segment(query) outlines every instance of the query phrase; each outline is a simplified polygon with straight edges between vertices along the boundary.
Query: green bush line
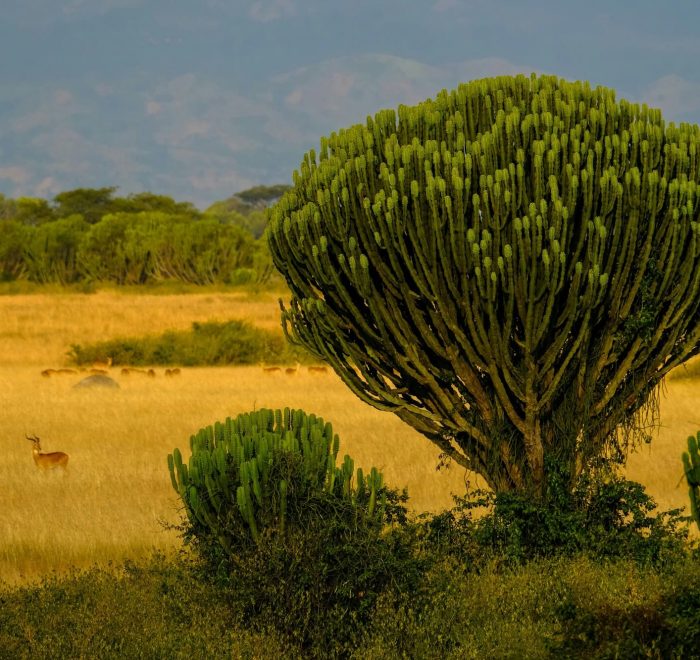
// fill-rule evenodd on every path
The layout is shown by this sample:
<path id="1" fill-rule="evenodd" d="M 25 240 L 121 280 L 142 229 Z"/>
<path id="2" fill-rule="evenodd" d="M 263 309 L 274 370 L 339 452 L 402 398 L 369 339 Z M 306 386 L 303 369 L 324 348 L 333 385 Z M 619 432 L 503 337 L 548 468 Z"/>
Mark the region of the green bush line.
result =
<path id="1" fill-rule="evenodd" d="M 75 284 L 93 285 L 95 281 L 138 285 L 173 280 L 197 285 L 265 282 L 273 270 L 264 234 L 267 223 L 265 207 L 276 200 L 288 186 L 258 186 L 216 203 L 202 213 L 189 202 L 178 202 L 168 197 L 147 192 L 115 198 L 116 188 L 78 189 L 57 194 L 52 203 L 38 198 L 9 199 L 0 193 L 0 282 L 26 281 L 35 283 L 68 285 Z"/>
<path id="2" fill-rule="evenodd" d="M 38 283 L 56 283 L 64 285 L 91 282 L 107 282 L 119 285 L 137 285 L 172 280 L 199 285 L 222 283 L 235 284 L 266 281 L 273 269 L 264 238 L 257 239 L 245 228 L 211 217 L 198 218 L 186 215 L 174 215 L 161 212 L 107 214 L 94 224 L 90 224 L 79 214 L 33 226 L 14 220 L 0 221 L 0 281 L 25 280 Z"/>
<path id="3" fill-rule="evenodd" d="M 302 363 L 311 362 L 312 358 L 307 352 L 288 345 L 281 333 L 257 328 L 245 321 L 233 320 L 224 322 L 195 322 L 189 331 L 167 331 L 160 335 L 109 340 L 85 345 L 73 344 L 68 356 L 78 366 L 106 360 L 111 357 L 113 365 L 126 365 L 139 366 L 152 365 L 209 366 L 257 364 L 261 362 Z"/>
<path id="4" fill-rule="evenodd" d="M 476 573 L 447 562 L 437 565 L 425 578 L 418 593 L 400 595 L 387 590 L 372 611 L 371 623 L 358 630 L 352 645 L 331 649 L 299 647 L 261 618 L 250 625 L 226 588 L 201 580 L 189 564 L 156 558 L 142 565 L 127 563 L 115 574 L 97 568 L 63 577 L 48 577 L 38 585 L 16 587 L 0 586 L 0 658 L 40 660 L 59 657 L 135 657 L 206 658 L 221 657 L 290 658 L 338 657 L 361 658 L 502 658 L 578 658 L 645 657 L 690 659 L 700 657 L 700 561 L 690 558 L 661 569 L 642 568 L 630 560 L 598 562 L 584 557 L 545 559 L 507 570 L 493 563 Z M 331 613 L 321 611 L 316 614 L 316 626 L 334 626 Z"/>

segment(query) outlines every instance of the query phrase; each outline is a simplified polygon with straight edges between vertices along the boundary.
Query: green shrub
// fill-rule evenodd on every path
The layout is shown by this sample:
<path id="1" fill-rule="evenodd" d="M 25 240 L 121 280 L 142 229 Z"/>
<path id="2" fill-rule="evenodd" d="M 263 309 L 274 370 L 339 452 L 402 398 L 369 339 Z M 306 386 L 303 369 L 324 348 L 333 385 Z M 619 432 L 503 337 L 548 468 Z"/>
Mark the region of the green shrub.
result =
<path id="1" fill-rule="evenodd" d="M 69 356 L 77 365 L 91 364 L 96 361 L 103 361 L 111 357 L 114 365 L 172 365 L 195 366 L 239 364 L 256 364 L 263 361 L 268 362 L 278 361 L 287 363 L 300 362 L 310 359 L 307 353 L 301 349 L 288 346 L 280 333 L 260 329 L 245 321 L 233 320 L 225 322 L 194 322 L 190 331 L 166 331 L 162 335 L 109 340 L 86 345 L 73 344 Z"/>
<path id="2" fill-rule="evenodd" d="M 384 594 L 378 601 L 374 616 L 360 647 L 352 657 L 461 659 L 466 658 L 577 658 L 588 660 L 599 658 L 643 658 L 700 659 L 700 629 L 697 605 L 700 598 L 700 564 L 688 558 L 658 570 L 624 559 L 602 561 L 580 556 L 534 560 L 525 565 L 506 567 L 493 562 L 484 565 L 480 571 L 466 573 L 458 562 L 447 560 L 434 566 L 418 592 L 407 595 Z"/>
<path id="3" fill-rule="evenodd" d="M 689 488 L 689 494 L 691 505 L 691 516 L 700 530 L 700 431 L 697 431 L 697 437 L 689 436 L 687 440 L 688 446 L 688 452 L 684 452 L 682 456 L 686 480 Z"/>
<path id="4" fill-rule="evenodd" d="M 202 429 L 190 439 L 192 454 L 186 466 L 178 449 L 167 458 L 173 486 L 183 500 L 188 521 L 181 530 L 201 558 L 205 572 L 227 587 L 231 598 L 251 622 L 270 621 L 304 648 L 327 648 L 356 639 L 360 624 L 368 619 L 377 596 L 391 585 L 403 590 L 419 579 L 421 563 L 413 557 L 408 536 L 384 528 L 389 522 L 406 520 L 405 495 L 384 487 L 381 474 L 374 467 L 366 477 L 347 455 L 341 466 L 336 466 L 339 438 L 322 418 L 287 408 L 283 411 L 262 409 Z M 323 625 L 318 625 L 320 612 L 324 612 Z"/>
<path id="5" fill-rule="evenodd" d="M 156 558 L 150 562 L 50 577 L 38 584 L 11 588 L 0 584 L 0 659 L 39 660 L 54 658 L 328 658 L 498 658 L 662 658 L 690 660 L 700 658 L 700 561 L 688 557 L 657 569 L 622 559 L 599 561 L 584 557 L 535 560 L 523 566 L 508 567 L 491 562 L 476 572 L 465 572 L 457 561 L 447 559 L 436 563 L 420 582 L 403 591 L 386 589 L 364 617 L 340 616 L 332 609 L 316 611 L 308 627 L 317 634 L 315 643 L 303 646 L 298 635 L 283 634 L 260 615 L 253 626 L 244 614 L 242 596 L 201 577 L 185 554 L 179 561 Z M 248 607 L 261 603 L 251 575 Z M 263 556 L 256 555 L 266 581 L 271 574 Z M 280 598 L 288 597 L 282 586 L 278 591 Z M 327 629 L 325 641 L 317 631 Z"/>
<path id="6" fill-rule="evenodd" d="M 107 570 L 96 568 L 67 575 L 47 577 L 39 584 L 9 589 L 0 584 L 0 658 L 10 660 L 52 660 L 56 658 L 96 658 L 105 659 L 138 658 L 269 658 L 293 657 L 288 644 L 269 626 L 263 631 L 248 631 L 236 609 L 231 608 L 224 594 L 199 580 L 186 565 L 157 557 L 142 566 L 130 563 Z"/>
<path id="7" fill-rule="evenodd" d="M 486 558 L 499 558 L 510 563 L 521 563 L 537 558 L 584 553 L 597 558 L 622 557 L 645 563 L 658 564 L 685 552 L 688 533 L 679 509 L 655 513 L 656 503 L 644 490 L 643 486 L 610 473 L 586 473 L 579 481 L 573 493 L 568 493 L 566 477 L 559 480 L 551 471 L 546 494 L 542 502 L 514 493 L 495 494 L 478 490 L 466 497 L 454 497 L 456 505 L 452 510 L 427 519 L 425 523 L 428 541 L 443 552 L 456 556 L 466 564 L 482 562 Z M 486 509 L 487 515 L 477 518 L 473 515 L 475 511 Z"/>

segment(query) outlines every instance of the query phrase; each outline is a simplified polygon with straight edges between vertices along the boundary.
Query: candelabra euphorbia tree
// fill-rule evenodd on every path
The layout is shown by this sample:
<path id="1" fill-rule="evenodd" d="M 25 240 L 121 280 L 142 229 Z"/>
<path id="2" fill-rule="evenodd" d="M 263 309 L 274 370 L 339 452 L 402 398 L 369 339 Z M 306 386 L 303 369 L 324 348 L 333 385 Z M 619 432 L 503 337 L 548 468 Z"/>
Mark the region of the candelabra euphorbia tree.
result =
<path id="1" fill-rule="evenodd" d="M 289 308 L 282 303 L 282 324 L 287 336 L 327 362 L 358 397 L 380 410 L 392 411 L 460 464 L 481 474 L 495 490 L 542 494 L 551 457 L 573 481 L 593 458 L 641 439 L 645 415 L 656 412 L 655 390 L 666 373 L 700 351 L 700 310 L 699 163 L 700 129 L 696 125 L 664 123 L 659 111 L 620 100 L 608 89 L 535 75 L 476 80 L 412 107 L 381 111 L 365 122 L 322 139 L 319 154 L 308 152 L 293 178 L 294 185 L 270 212 L 268 239 L 274 262 L 293 292 Z"/>

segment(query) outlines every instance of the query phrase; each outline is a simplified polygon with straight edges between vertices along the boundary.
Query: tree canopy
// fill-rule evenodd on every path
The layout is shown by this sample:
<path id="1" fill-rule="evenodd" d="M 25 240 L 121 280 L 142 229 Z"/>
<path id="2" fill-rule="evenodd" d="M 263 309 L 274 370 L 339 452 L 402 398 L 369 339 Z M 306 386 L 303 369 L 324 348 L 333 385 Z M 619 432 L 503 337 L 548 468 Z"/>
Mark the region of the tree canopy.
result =
<path id="1" fill-rule="evenodd" d="M 281 302 L 283 324 L 288 336 L 328 362 L 359 398 L 382 410 L 392 411 L 435 443 L 445 455 L 482 474 L 494 489 L 542 493 L 550 463 L 566 473 L 572 481 L 601 454 L 624 451 L 627 444 L 646 437 L 645 416 L 655 413 L 655 390 L 665 374 L 700 351 L 699 127 L 664 123 L 659 111 L 616 99 L 613 90 L 535 75 L 484 79 L 465 84 L 418 105 L 379 112 L 365 122 L 322 138 L 319 152 L 306 153 L 293 185 L 272 210 L 268 238 L 273 260 L 293 292 L 289 308 Z"/>

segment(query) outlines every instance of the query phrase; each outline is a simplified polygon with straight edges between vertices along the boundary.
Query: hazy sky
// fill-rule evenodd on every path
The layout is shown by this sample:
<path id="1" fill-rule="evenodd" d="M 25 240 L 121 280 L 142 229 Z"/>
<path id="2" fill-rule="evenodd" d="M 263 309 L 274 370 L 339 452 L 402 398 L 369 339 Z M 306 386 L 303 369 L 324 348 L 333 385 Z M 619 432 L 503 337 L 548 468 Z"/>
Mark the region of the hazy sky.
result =
<path id="1" fill-rule="evenodd" d="M 688 0 L 356 0 L 3 0 L 0 21 L 0 192 L 13 197 L 29 195 L 49 198 L 60 191 L 78 187 L 118 186 L 121 194 L 147 190 L 194 202 L 201 207 L 258 183 L 288 183 L 306 150 L 318 146 L 320 136 L 360 121 L 382 108 L 415 103 L 462 82 L 491 75 L 540 72 L 615 88 L 620 97 L 661 108 L 667 120 L 700 123 L 700 1 Z"/>

